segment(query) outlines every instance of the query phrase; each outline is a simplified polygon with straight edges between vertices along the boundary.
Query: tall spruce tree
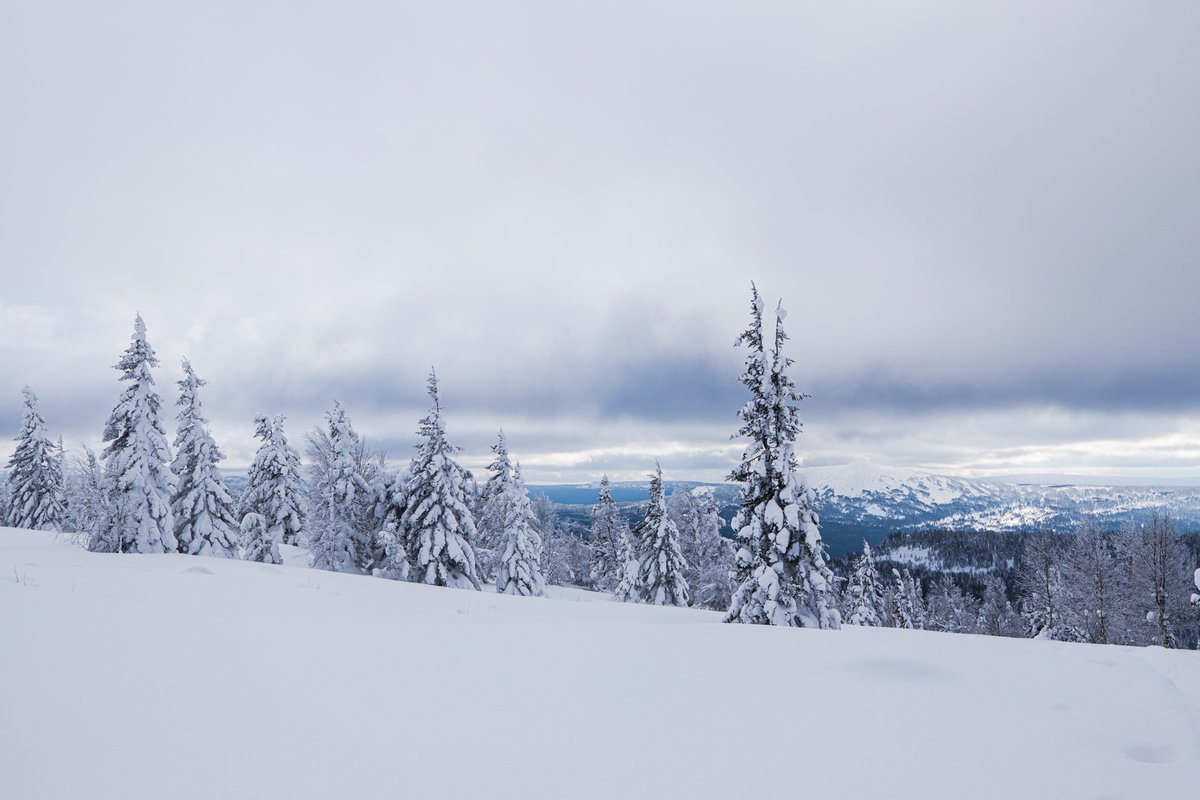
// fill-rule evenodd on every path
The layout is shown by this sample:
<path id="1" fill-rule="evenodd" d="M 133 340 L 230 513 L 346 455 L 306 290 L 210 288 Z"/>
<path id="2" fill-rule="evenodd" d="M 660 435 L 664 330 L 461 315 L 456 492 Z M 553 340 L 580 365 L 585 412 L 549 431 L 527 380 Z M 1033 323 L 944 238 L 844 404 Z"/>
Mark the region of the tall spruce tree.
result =
<path id="1" fill-rule="evenodd" d="M 545 583 L 540 566 L 542 543 L 535 527 L 536 522 L 518 463 L 513 469 L 507 482 L 499 488 L 504 499 L 504 517 L 503 546 L 499 555 L 495 584 L 498 593 L 538 597 L 544 596 Z"/>
<path id="2" fill-rule="evenodd" d="M 733 594 L 725 621 L 759 624 L 829 628 L 840 628 L 840 615 L 835 604 L 832 573 L 827 566 L 812 492 L 797 472 L 794 442 L 801 429 L 797 406 L 802 397 L 786 372 L 793 362 L 783 354 L 785 311 L 777 307 L 774 346 L 768 353 L 763 340 L 763 302 L 752 285 L 751 325 L 737 340 L 749 349 L 741 380 L 752 396 L 739 412 L 743 423 L 737 434 L 749 440 L 741 462 L 729 479 L 742 484 L 740 510 L 733 523 L 741 544 L 735 560 L 739 585 Z"/>
<path id="3" fill-rule="evenodd" d="M 854 571 L 849 580 L 844 597 L 844 613 L 846 622 L 854 625 L 876 627 L 881 626 L 884 602 L 882 591 L 869 544 L 864 540 L 863 552 L 856 562 Z"/>
<path id="4" fill-rule="evenodd" d="M 108 512 L 104 523 L 89 542 L 89 548 L 96 551 L 146 553 L 176 552 L 176 545 L 170 501 L 176 480 L 168 465 L 171 459 L 161 415 L 161 397 L 155 392 L 151 368 L 159 365 L 153 349 L 148 342 L 143 318 L 137 315 L 130 345 L 115 368 L 121 372 L 120 380 L 130 382 L 107 421 L 103 435 L 106 487 L 109 493 Z"/>
<path id="5" fill-rule="evenodd" d="M 420 423 L 418 433 L 424 439 L 412 464 L 405 509 L 400 528 L 404 572 L 415 582 L 464 588 L 480 589 L 475 555 L 472 543 L 476 536 L 475 524 L 471 510 L 467 474 L 452 456 L 458 450 L 447 441 L 438 392 L 436 373 L 432 369 L 428 381 L 428 392 L 432 401 L 431 411 Z"/>
<path id="6" fill-rule="evenodd" d="M 278 415 L 271 420 L 264 416 L 257 417 L 255 435 L 261 442 L 249 471 L 247 483 L 239 502 L 239 512 L 242 516 L 252 513 L 262 515 L 270 538 L 279 544 L 298 545 L 303 535 L 305 513 L 303 484 L 301 480 L 299 453 L 289 445 L 284 429 L 284 416 Z"/>
<path id="7" fill-rule="evenodd" d="M 688 566 L 680 548 L 678 529 L 667 513 L 661 469 L 656 466 L 656 472 L 651 475 L 649 500 L 645 517 L 634 530 L 634 538 L 638 546 L 637 565 L 636 601 L 654 605 L 687 606 L 690 599 L 690 591 L 685 575 Z"/>
<path id="8" fill-rule="evenodd" d="M 4 511 L 5 524 L 15 527 L 59 532 L 64 516 L 64 479 L 61 443 L 56 447 L 47 434 L 44 421 L 39 411 L 37 397 L 27 385 L 23 390 L 24 406 L 21 431 L 16 438 L 17 446 L 8 463 L 8 504 Z"/>
<path id="9" fill-rule="evenodd" d="M 207 382 L 197 376 L 188 360 L 183 359 L 184 378 L 177 382 L 180 389 L 177 435 L 174 444 L 177 453 L 171 467 L 177 482 L 172 498 L 171 505 L 178 551 L 182 553 L 229 558 L 239 558 L 239 543 L 238 525 L 235 517 L 235 503 L 217 469 L 217 464 L 223 457 L 209 431 L 207 421 L 203 414 L 199 391 Z"/>
<path id="10" fill-rule="evenodd" d="M 627 565 L 632 557 L 628 524 L 622 518 L 611 493 L 611 486 L 608 476 L 604 474 L 599 487 L 598 501 L 591 511 L 591 542 L 592 556 L 590 568 L 590 580 L 593 587 L 602 591 L 614 591 L 625 575 Z"/>
<path id="11" fill-rule="evenodd" d="M 311 466 L 313 502 L 308 527 L 308 543 L 315 568 L 339 572 L 358 573 L 368 572 L 373 560 L 372 532 L 376 523 L 370 518 L 377 492 L 361 469 L 361 441 L 343 407 L 335 401 L 333 409 L 326 414 L 327 428 L 321 441 L 326 445 Z"/>

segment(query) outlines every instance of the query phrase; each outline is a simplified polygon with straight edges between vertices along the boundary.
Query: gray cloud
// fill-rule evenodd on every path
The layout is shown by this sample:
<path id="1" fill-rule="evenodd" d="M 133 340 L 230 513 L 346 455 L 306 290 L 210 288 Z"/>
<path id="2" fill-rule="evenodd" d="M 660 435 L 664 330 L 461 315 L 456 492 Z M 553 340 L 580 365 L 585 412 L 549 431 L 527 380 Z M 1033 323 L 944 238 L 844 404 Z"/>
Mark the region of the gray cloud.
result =
<path id="1" fill-rule="evenodd" d="M 575 479 L 609 461 L 617 471 L 660 451 L 666 467 L 719 476 L 740 398 L 733 338 L 745 323 L 749 279 L 786 304 L 798 383 L 808 391 L 806 454 L 819 461 L 851 456 L 970 469 L 1025 468 L 1025 448 L 1054 457 L 1056 470 L 1098 465 L 1106 452 L 1123 468 L 1178 470 L 1189 448 L 1162 446 L 1197 412 L 1200 269 L 1199 7 L 1024 2 L 831 7 L 706 3 L 597 4 L 522 1 L 501 4 L 213 3 L 187 10 L 154 3 L 37 3 L 6 9 L 0 31 L 0 366 L 0 424 L 13 431 L 23 382 L 42 394 L 48 421 L 70 439 L 94 436 L 119 390 L 111 370 L 139 309 L 164 362 L 159 387 L 169 396 L 183 354 L 211 381 L 207 404 L 232 463 L 245 463 L 253 414 L 284 411 L 298 433 L 339 397 L 365 433 L 403 452 L 424 406 L 424 374 L 436 364 L 470 450 L 511 420 L 527 438 L 533 477 Z M 1125 449 L 1088 449 L 1082 419 L 1098 420 Z"/>

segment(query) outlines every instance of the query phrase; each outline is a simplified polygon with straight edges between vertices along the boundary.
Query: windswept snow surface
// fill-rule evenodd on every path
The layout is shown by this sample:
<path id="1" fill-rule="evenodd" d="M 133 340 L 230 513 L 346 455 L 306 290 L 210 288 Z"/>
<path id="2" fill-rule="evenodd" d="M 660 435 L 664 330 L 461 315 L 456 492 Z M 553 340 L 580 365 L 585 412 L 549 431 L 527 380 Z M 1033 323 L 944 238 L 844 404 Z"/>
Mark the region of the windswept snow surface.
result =
<path id="1" fill-rule="evenodd" d="M 617 604 L 584 592 L 555 590 L 558 600 L 511 597 L 279 566 L 178 555 L 99 555 L 38 532 L 0 529 L 0 796 L 15 798 L 671 798 L 779 797 L 914 798 L 1158 798 L 1194 796 L 1200 784 L 1200 654 L 882 629 L 796 630 L 721 624 L 714 612 Z M 819 686 L 820 691 L 788 692 L 794 685 Z M 294 565 L 301 555 L 289 548 L 284 559 Z"/>

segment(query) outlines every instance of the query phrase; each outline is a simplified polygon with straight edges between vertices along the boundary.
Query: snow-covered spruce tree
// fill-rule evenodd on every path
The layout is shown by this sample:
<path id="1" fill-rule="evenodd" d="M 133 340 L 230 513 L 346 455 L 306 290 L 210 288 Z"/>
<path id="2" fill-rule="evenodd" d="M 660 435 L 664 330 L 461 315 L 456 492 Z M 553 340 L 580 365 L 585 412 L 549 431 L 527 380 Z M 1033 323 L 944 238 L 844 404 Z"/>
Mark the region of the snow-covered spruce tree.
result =
<path id="1" fill-rule="evenodd" d="M 592 558 L 590 568 L 590 580 L 593 587 L 601 591 L 614 591 L 625 575 L 627 565 L 632 557 L 628 525 L 621 516 L 613 499 L 608 475 L 604 475 L 601 479 L 597 504 L 591 509 L 591 540 Z"/>
<path id="2" fill-rule="evenodd" d="M 803 398 L 786 373 L 793 361 L 783 355 L 785 311 L 777 308 L 774 347 L 768 354 L 763 341 L 763 301 L 753 288 L 751 326 L 738 338 L 749 350 L 741 380 L 752 396 L 738 413 L 744 423 L 737 433 L 749 441 L 740 464 L 730 475 L 730 480 L 741 483 L 741 508 L 733 523 L 740 542 L 735 565 L 739 585 L 733 594 L 725 621 L 760 624 L 829 628 L 840 628 L 840 617 L 833 595 L 833 575 L 826 563 L 812 491 L 796 473 L 795 441 L 800 429 L 797 404 Z"/>
<path id="3" fill-rule="evenodd" d="M 431 370 L 428 382 L 428 392 L 432 401 L 430 413 L 421 420 L 418 434 L 424 438 L 412 463 L 407 493 L 407 504 L 401 522 L 401 544 L 407 577 L 414 582 L 462 588 L 480 588 L 475 555 L 472 543 L 476 536 L 475 523 L 471 512 L 466 473 L 453 457 L 457 449 L 447 441 L 438 392 L 436 373 Z"/>
<path id="4" fill-rule="evenodd" d="M 47 434 L 44 421 L 38 409 L 37 397 L 27 385 L 23 390 L 24 406 L 21 431 L 16 438 L 17 446 L 8 463 L 8 505 L 5 509 L 5 524 L 15 527 L 59 532 L 64 514 L 63 500 L 64 486 L 63 463 L 61 447 L 54 444 Z"/>
<path id="5" fill-rule="evenodd" d="M 319 431 L 310 438 L 311 474 L 310 481 L 312 498 L 307 528 L 307 541 L 315 568 L 348 573 L 368 573 L 375 564 L 371 532 L 376 526 L 372 514 L 377 496 L 376 489 L 362 471 L 363 445 L 343 407 L 335 401 L 333 409 L 326 413 L 328 431 Z"/>
<path id="6" fill-rule="evenodd" d="M 242 518 L 240 525 L 240 530 L 244 556 L 244 560 L 263 563 L 278 564 L 282 563 L 277 542 L 265 517 L 255 512 L 247 512 Z"/>
<path id="7" fill-rule="evenodd" d="M 686 575 L 692 594 L 692 606 L 724 611 L 728 606 L 729 598 L 736 587 L 731 580 L 734 555 L 733 543 L 720 534 L 721 522 L 714 493 L 708 487 L 695 492 L 698 515 L 696 541 L 693 560 L 689 559 L 690 568 Z"/>
<path id="8" fill-rule="evenodd" d="M 500 430 L 497 441 L 491 448 L 495 456 L 488 468 L 490 475 L 479 494 L 476 505 L 478 512 L 476 518 L 477 539 L 475 545 L 478 571 L 481 578 L 495 577 L 500 555 L 506 544 L 505 534 L 510 500 L 506 493 L 511 486 L 513 477 L 513 465 L 510 459 L 505 434 Z"/>
<path id="9" fill-rule="evenodd" d="M 666 507 L 668 515 L 674 523 L 679 533 L 680 549 L 688 563 L 694 568 L 697 553 L 699 529 L 699 509 L 694 495 L 684 486 L 678 486 L 666 497 Z"/>
<path id="10" fill-rule="evenodd" d="M 505 519 L 503 535 L 504 544 L 499 556 L 495 584 L 498 593 L 538 597 L 544 596 L 545 583 L 540 566 L 542 542 L 534 527 L 536 523 L 518 463 L 511 472 L 507 483 L 499 487 L 504 498 Z"/>
<path id="11" fill-rule="evenodd" d="M 923 629 L 925 625 L 924 603 L 919 586 L 906 568 L 902 574 L 898 569 L 892 568 L 893 581 L 890 604 L 892 609 L 892 627 L 911 629 Z"/>
<path id="12" fill-rule="evenodd" d="M 844 596 L 843 614 L 846 622 L 853 625 L 876 627 L 882 625 L 883 594 L 869 545 L 865 540 L 862 554 L 856 561 L 854 571 L 849 580 Z"/>
<path id="13" fill-rule="evenodd" d="M 272 421 L 262 415 L 255 419 L 256 427 L 255 435 L 261 442 L 249 471 L 247 483 L 239 500 L 239 512 L 243 517 L 250 512 L 263 516 L 273 542 L 290 545 L 299 545 L 303 533 L 305 516 L 304 489 L 300 474 L 300 454 L 289 445 L 284 429 L 284 417 L 278 414 Z"/>
<path id="14" fill-rule="evenodd" d="M 1021 621 L 1008 599 L 1004 583 L 998 575 L 991 573 L 984 578 L 984 590 L 977 617 L 975 631 L 980 634 L 1007 637 L 1021 637 Z"/>
<path id="15" fill-rule="evenodd" d="M 89 543 L 89 550 L 107 552 L 160 553 L 177 551 L 170 502 L 176 480 L 168 465 L 171 459 L 161 415 L 161 398 L 155 391 L 151 369 L 159 363 L 147 339 L 144 321 L 138 314 L 129 347 L 115 367 L 122 373 L 120 380 L 130 381 L 106 423 L 103 440 L 107 445 L 102 454 L 105 464 L 105 482 L 109 495 L 106 520 Z"/>
<path id="16" fill-rule="evenodd" d="M 688 565 L 679 547 L 679 532 L 667 512 L 663 486 L 661 468 L 651 475 L 650 497 L 645 516 L 635 529 L 634 538 L 638 548 L 637 555 L 638 568 L 634 600 L 653 605 L 687 606 L 690 598 L 690 591 L 685 574 Z"/>
<path id="17" fill-rule="evenodd" d="M 199 389 L 207 383 L 197 376 L 188 360 L 181 362 L 185 377 L 177 383 L 180 389 L 177 436 L 174 443 L 176 454 L 171 466 L 177 482 L 172 496 L 171 505 L 178 551 L 187 554 L 231 558 L 239 558 L 239 538 L 234 501 L 217 469 L 217 464 L 223 457 L 210 433 L 199 396 Z"/>
<path id="18" fill-rule="evenodd" d="M 407 555 L 404 549 L 401 532 L 402 519 L 408 504 L 409 471 L 407 466 L 399 470 L 383 470 L 376 481 L 377 487 L 375 501 L 371 516 L 374 521 L 374 537 L 383 554 L 378 567 L 379 574 L 388 579 L 405 580 L 409 573 Z"/>

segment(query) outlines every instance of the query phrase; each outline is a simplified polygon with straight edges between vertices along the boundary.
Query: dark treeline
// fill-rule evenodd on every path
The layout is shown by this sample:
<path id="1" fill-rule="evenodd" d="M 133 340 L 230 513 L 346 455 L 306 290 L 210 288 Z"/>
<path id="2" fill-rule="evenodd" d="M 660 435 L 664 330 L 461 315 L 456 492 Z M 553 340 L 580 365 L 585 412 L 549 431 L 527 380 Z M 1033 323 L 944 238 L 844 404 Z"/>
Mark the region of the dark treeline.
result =
<path id="1" fill-rule="evenodd" d="M 1194 648 L 1200 643 L 1200 611 L 1191 597 L 1197 588 L 1194 567 L 1200 560 L 1200 532 L 1180 533 L 1169 517 L 1152 516 L 1147 524 L 1129 524 L 1119 530 L 1103 530 L 1090 520 L 1069 532 L 989 532 L 938 530 L 890 533 L 874 550 L 868 547 L 862 555 L 843 555 L 830 562 L 844 585 L 843 612 L 847 617 L 878 618 L 881 625 L 1097 643 Z"/>

